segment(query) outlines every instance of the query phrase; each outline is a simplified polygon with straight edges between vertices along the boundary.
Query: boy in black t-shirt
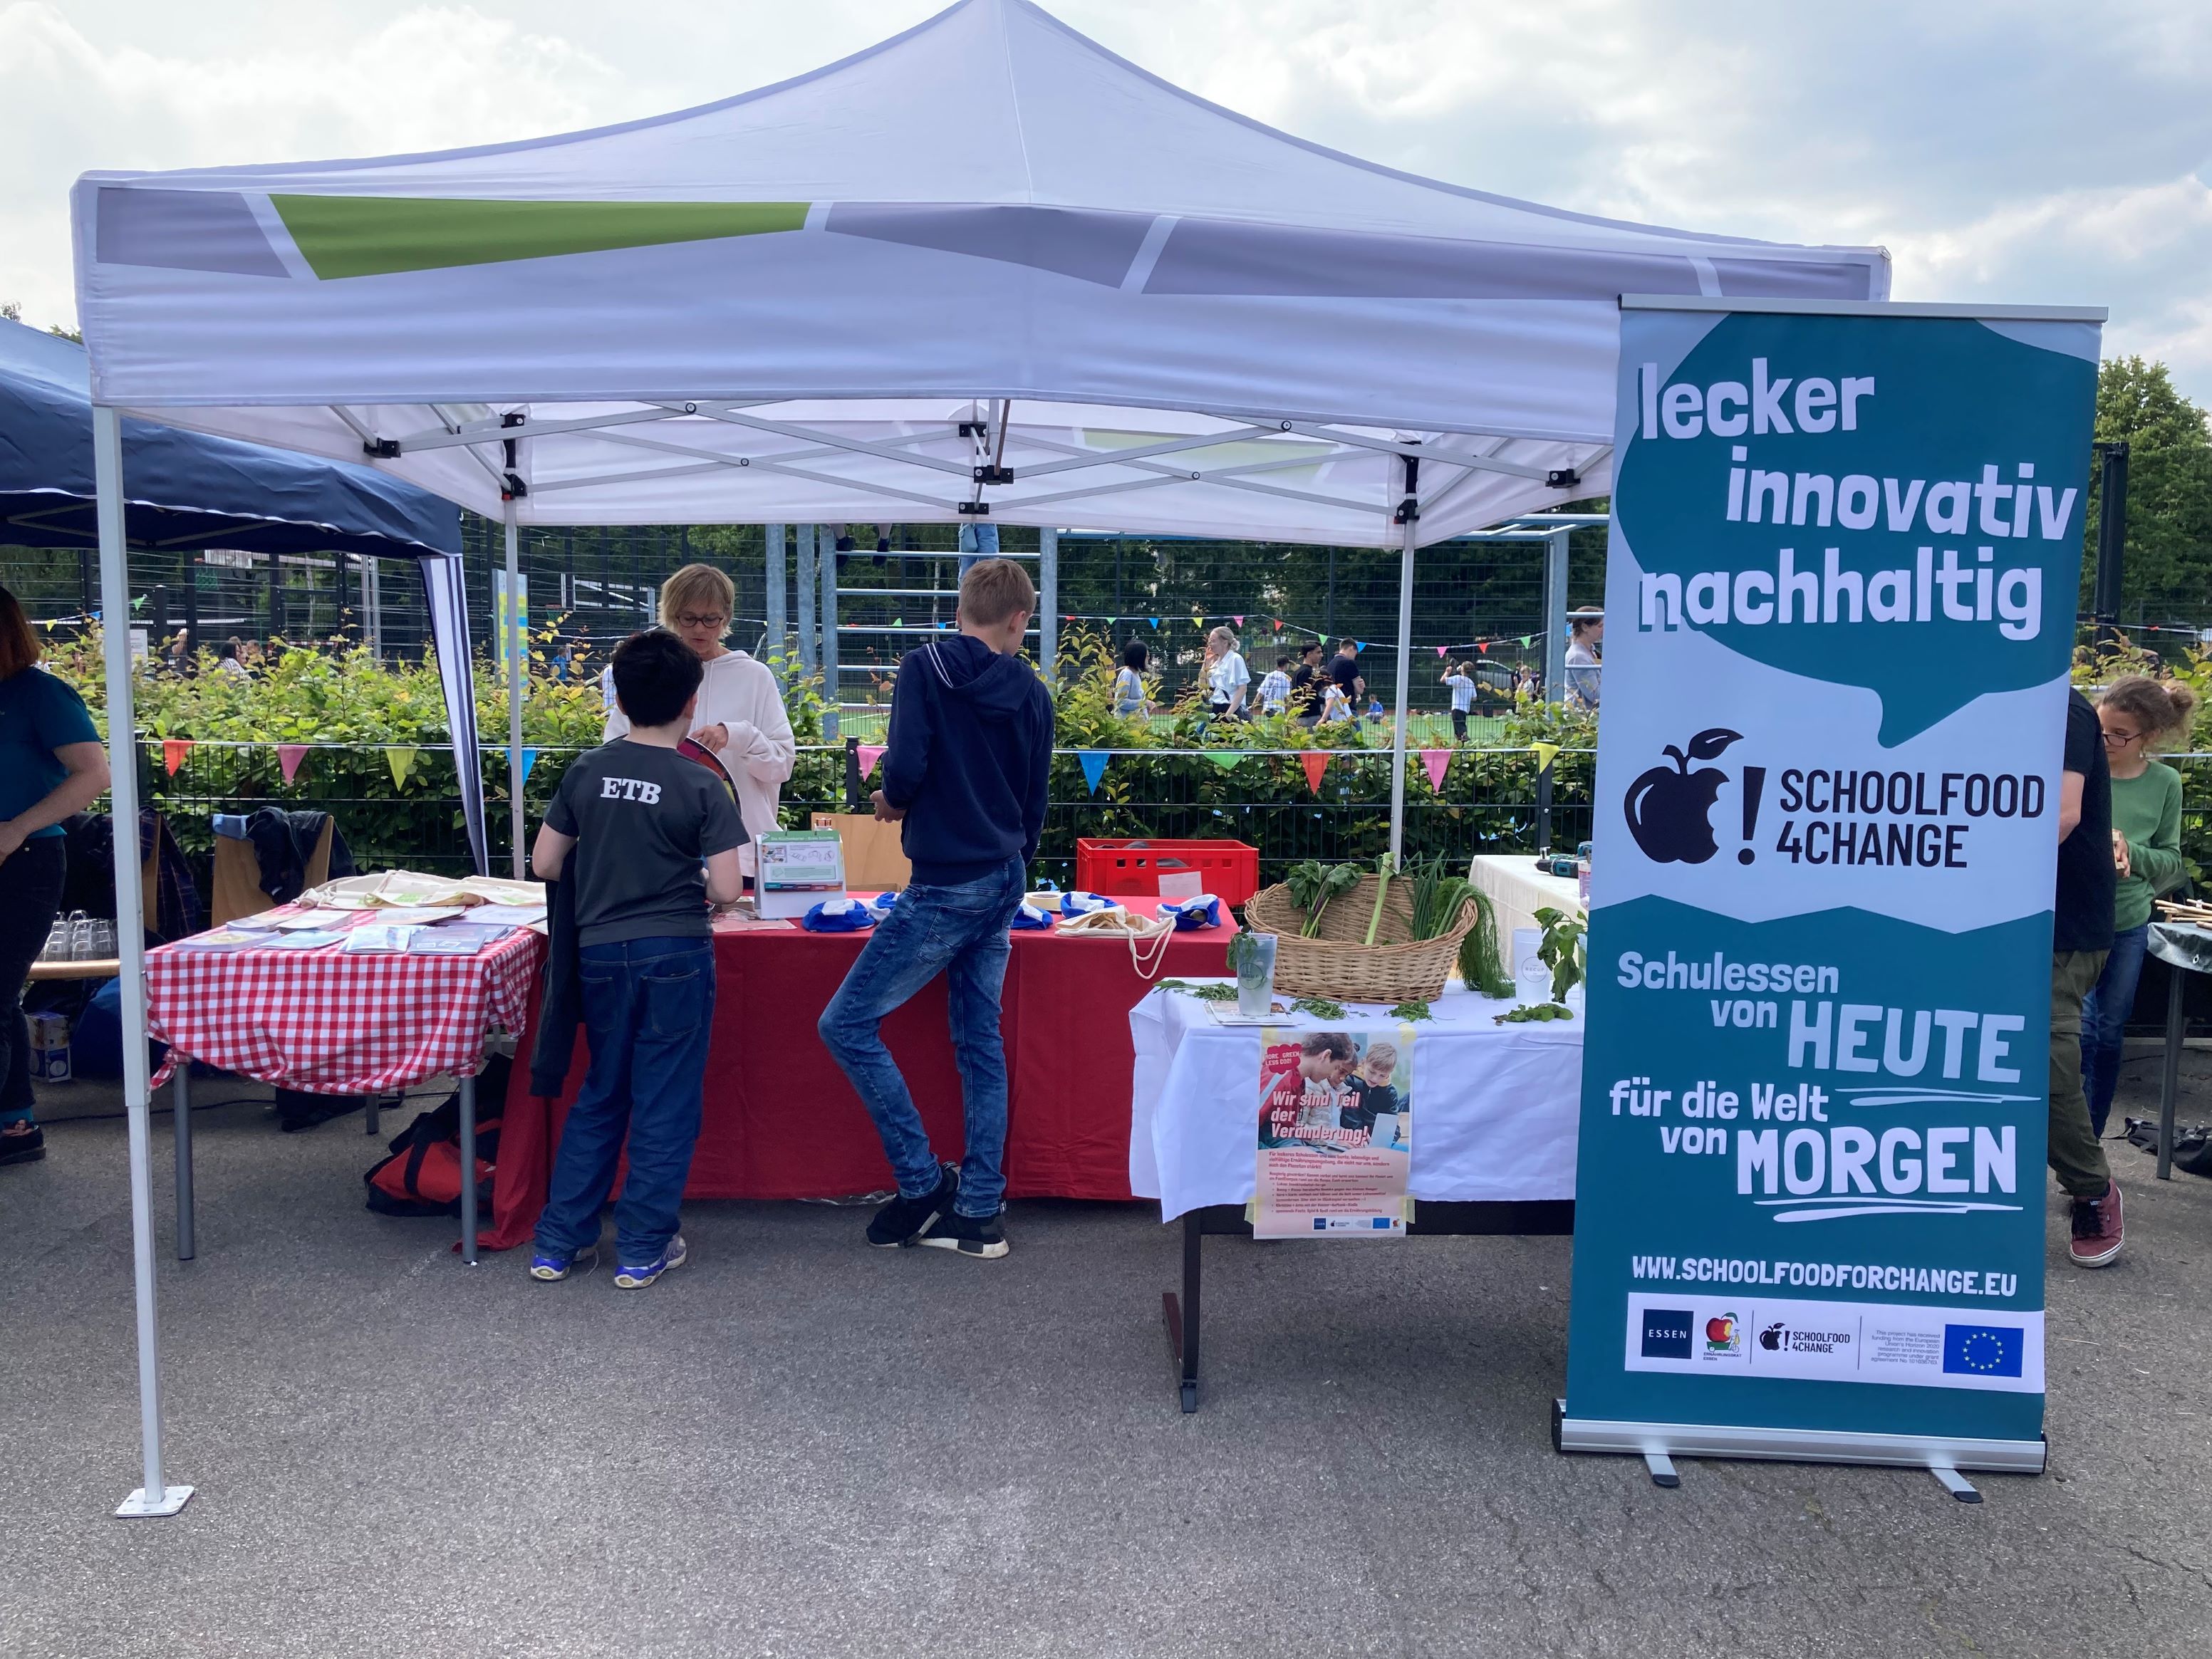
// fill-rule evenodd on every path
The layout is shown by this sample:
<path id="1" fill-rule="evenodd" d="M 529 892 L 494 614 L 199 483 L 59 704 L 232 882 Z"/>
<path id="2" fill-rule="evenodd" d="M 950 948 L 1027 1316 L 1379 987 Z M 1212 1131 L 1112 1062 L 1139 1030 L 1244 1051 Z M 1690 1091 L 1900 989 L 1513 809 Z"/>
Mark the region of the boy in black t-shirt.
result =
<path id="1" fill-rule="evenodd" d="M 2118 872 L 2111 830 L 2110 777 L 2102 729 L 2094 709 L 2078 690 L 2069 690 L 2060 794 L 2051 981 L 2047 1161 L 2072 1204 L 2069 1259 L 2078 1267 L 2094 1269 L 2112 1263 L 2124 1247 L 2121 1197 L 2092 1122 L 2081 1080 L 2081 1038 L 2083 1000 L 2097 982 L 2114 939 Z"/>
<path id="2" fill-rule="evenodd" d="M 678 1213 L 699 1131 L 705 1058 L 714 994 L 708 902 L 734 902 L 743 888 L 738 851 L 747 837 L 735 806 L 716 775 L 680 755 L 703 673 L 697 657 L 674 635 L 659 631 L 632 635 L 614 653 L 611 676 L 629 734 L 580 757 L 563 777 L 533 847 L 532 863 L 540 878 L 573 883 L 582 1006 L 591 1059 L 586 1078 L 564 1126 L 533 1247 L 531 1275 L 553 1282 L 595 1259 L 602 1209 L 626 1146 L 629 1168 L 617 1213 L 619 1288 L 642 1288 L 687 1259 Z"/>

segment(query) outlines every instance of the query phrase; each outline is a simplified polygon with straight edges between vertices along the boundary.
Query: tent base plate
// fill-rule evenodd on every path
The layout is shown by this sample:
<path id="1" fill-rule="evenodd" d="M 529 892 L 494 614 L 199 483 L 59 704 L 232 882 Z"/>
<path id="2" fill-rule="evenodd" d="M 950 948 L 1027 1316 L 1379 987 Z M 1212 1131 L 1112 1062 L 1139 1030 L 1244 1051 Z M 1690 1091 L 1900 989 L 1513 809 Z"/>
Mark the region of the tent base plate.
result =
<path id="1" fill-rule="evenodd" d="M 160 1496 L 149 1500 L 145 1488 L 136 1489 L 112 1513 L 118 1517 L 168 1517 L 179 1512 L 193 1495 L 195 1488 L 190 1486 L 170 1485 Z"/>

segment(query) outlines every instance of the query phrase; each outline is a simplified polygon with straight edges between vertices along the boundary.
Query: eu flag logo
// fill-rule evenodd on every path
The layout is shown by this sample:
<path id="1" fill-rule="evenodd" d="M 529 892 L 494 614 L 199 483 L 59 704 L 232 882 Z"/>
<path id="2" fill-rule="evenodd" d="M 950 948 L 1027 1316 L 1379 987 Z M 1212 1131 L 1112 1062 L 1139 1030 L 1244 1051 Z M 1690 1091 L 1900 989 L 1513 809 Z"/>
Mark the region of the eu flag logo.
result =
<path id="1" fill-rule="evenodd" d="M 1948 1324 L 1945 1325 L 1942 1369 L 1945 1373 L 2014 1377 L 2023 1376 L 2024 1331 L 2021 1327 Z"/>

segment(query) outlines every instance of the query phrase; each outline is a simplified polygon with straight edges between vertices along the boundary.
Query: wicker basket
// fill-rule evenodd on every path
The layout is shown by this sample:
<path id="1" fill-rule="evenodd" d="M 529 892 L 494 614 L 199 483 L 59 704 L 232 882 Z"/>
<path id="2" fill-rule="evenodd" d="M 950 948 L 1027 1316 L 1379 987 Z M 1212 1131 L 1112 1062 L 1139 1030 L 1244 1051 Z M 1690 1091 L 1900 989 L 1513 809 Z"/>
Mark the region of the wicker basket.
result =
<path id="1" fill-rule="evenodd" d="M 1291 994 L 1384 1004 L 1433 1000 L 1442 994 L 1455 967 L 1462 939 L 1476 926 L 1481 912 L 1477 900 L 1469 897 L 1453 927 L 1432 939 L 1412 940 L 1410 880 L 1394 877 L 1386 895 L 1376 945 L 1363 944 L 1374 908 L 1378 877 L 1370 874 L 1328 903 L 1317 938 L 1302 937 L 1304 915 L 1291 901 L 1287 886 L 1279 884 L 1260 891 L 1245 906 L 1245 925 L 1249 931 L 1273 933 L 1278 939 L 1274 984 L 1277 990 Z"/>

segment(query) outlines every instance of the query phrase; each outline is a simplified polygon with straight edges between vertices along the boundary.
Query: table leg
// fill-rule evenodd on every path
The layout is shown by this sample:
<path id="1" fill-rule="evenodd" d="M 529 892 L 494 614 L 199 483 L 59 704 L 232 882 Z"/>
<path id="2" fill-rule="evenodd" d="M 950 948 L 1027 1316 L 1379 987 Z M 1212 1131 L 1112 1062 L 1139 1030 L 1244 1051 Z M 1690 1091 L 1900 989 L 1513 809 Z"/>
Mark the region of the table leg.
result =
<path id="1" fill-rule="evenodd" d="M 476 1109 L 476 1077 L 465 1074 L 459 1080 L 459 1096 L 461 1175 L 460 1194 L 462 1231 L 462 1252 L 465 1266 L 477 1266 L 477 1183 L 473 1168 L 477 1160 Z"/>
<path id="2" fill-rule="evenodd" d="M 1163 1308 L 1171 1352 L 1178 1364 L 1180 1406 L 1184 1413 L 1194 1413 L 1197 1407 L 1202 1225 L 1201 1211 L 1194 1208 L 1184 1215 L 1182 1291 L 1180 1302 L 1175 1291 L 1163 1292 Z"/>
<path id="3" fill-rule="evenodd" d="M 2187 971 L 2178 963 L 2166 963 L 2170 983 L 2164 1048 L 2156 1174 L 2159 1179 L 2170 1181 L 2180 1061 L 2184 1030 L 2184 996 Z"/>
<path id="4" fill-rule="evenodd" d="M 196 1253 L 191 1109 L 189 1082 L 191 1060 L 181 1058 L 173 1078 L 173 1127 L 175 1160 L 176 1253 L 179 1261 L 194 1260 Z"/>
<path id="5" fill-rule="evenodd" d="M 371 1138 L 377 1137 L 380 1128 L 380 1091 L 372 1090 L 365 1096 L 365 1133 Z"/>

